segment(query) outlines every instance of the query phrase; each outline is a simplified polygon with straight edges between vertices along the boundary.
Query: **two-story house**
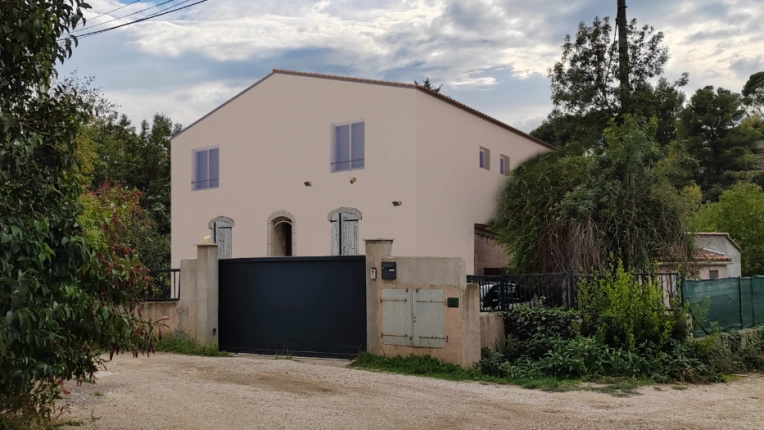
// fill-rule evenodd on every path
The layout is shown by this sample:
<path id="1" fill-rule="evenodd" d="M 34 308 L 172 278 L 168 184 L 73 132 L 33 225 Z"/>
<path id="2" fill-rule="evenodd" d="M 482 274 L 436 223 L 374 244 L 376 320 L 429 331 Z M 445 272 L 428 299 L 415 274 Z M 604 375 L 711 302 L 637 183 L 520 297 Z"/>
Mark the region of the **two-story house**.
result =
<path id="1" fill-rule="evenodd" d="M 482 260 L 498 266 L 502 248 L 486 246 L 482 226 L 493 217 L 499 192 L 511 169 L 530 157 L 556 148 L 452 99 L 416 85 L 291 71 L 277 70 L 172 137 L 172 265 L 177 268 L 181 259 L 195 258 L 195 246 L 208 235 L 218 244 L 221 258 L 284 256 L 352 255 L 364 253 L 363 238 L 393 238 L 395 255 L 464 257 L 469 273 L 482 273 Z M 491 256 L 475 256 L 476 249 Z"/>

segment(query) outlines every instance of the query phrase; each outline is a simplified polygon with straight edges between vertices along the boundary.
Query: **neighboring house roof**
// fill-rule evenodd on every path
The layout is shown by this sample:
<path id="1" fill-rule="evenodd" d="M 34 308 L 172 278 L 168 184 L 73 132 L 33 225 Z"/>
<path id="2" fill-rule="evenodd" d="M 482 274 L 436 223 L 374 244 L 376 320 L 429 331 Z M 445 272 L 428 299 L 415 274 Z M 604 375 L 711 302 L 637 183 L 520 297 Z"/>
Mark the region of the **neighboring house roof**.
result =
<path id="1" fill-rule="evenodd" d="M 487 225 L 483 224 L 474 224 L 474 233 L 480 236 L 487 237 L 495 239 L 498 237 L 497 233 L 491 228 Z"/>
<path id="2" fill-rule="evenodd" d="M 696 261 L 722 262 L 730 262 L 733 260 L 724 253 L 717 251 L 704 248 L 700 248 L 696 253 L 694 259 Z"/>
<path id="3" fill-rule="evenodd" d="M 705 248 L 697 248 L 691 262 L 694 264 L 704 263 L 711 264 L 732 264 L 732 259 L 727 254 L 717 251 Z M 660 261 L 658 265 L 668 265 L 678 263 L 673 258 L 666 261 Z"/>
<path id="4" fill-rule="evenodd" d="M 723 232 L 698 232 L 696 233 L 692 233 L 696 236 L 721 236 L 726 237 L 729 242 L 740 252 L 742 253 L 742 250 L 736 242 L 730 237 L 729 233 Z"/>
<path id="5" fill-rule="evenodd" d="M 281 74 L 316 78 L 337 80 L 369 84 L 380 85 L 414 89 L 418 90 L 481 118 L 498 126 L 526 138 L 547 148 L 554 150 L 559 149 L 554 146 L 530 135 L 511 126 L 444 95 L 428 89 L 420 85 L 405 83 L 349 77 L 334 75 L 312 73 L 286 70 L 277 69 L 273 69 L 272 73 L 269 74 L 210 112 L 172 136 L 171 139 L 178 136 L 224 106 L 275 74 Z"/>

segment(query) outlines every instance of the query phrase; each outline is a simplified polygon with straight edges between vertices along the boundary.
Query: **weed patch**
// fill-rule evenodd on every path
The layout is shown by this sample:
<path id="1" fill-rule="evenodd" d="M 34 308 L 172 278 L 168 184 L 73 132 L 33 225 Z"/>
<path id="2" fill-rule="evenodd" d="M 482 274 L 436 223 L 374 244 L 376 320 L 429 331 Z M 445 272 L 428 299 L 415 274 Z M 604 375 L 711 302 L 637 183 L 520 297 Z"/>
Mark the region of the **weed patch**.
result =
<path id="1" fill-rule="evenodd" d="M 231 355 L 226 352 L 221 351 L 215 346 L 209 346 L 201 345 L 183 332 L 179 332 L 174 336 L 168 336 L 157 342 L 155 349 L 156 352 L 164 352 L 188 355 L 215 357 L 225 357 Z"/>

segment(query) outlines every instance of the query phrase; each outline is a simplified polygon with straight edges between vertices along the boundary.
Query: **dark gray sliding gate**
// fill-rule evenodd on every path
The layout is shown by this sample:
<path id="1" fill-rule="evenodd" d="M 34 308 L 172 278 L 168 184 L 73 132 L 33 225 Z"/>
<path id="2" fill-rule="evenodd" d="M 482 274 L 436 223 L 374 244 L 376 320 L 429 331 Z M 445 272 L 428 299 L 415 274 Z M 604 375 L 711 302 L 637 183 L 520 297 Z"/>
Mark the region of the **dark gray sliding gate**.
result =
<path id="1" fill-rule="evenodd" d="M 335 256 L 331 257 L 278 257 L 219 260 L 219 347 L 224 351 L 332 357 L 350 357 L 366 349 L 366 311 L 365 256 Z"/>

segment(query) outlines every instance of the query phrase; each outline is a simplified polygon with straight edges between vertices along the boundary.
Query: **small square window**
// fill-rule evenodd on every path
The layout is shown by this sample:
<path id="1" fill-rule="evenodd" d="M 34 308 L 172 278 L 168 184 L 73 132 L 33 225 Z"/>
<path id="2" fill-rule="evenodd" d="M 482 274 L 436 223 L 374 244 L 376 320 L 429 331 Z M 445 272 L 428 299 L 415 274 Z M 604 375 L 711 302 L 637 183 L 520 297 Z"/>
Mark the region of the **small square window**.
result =
<path id="1" fill-rule="evenodd" d="M 500 157 L 500 174 L 503 175 L 509 176 L 510 168 L 510 161 L 508 156 L 502 155 Z"/>
<path id="2" fill-rule="evenodd" d="M 490 150 L 486 148 L 481 147 L 480 150 L 479 161 L 479 167 L 487 170 L 490 170 Z"/>
<path id="3" fill-rule="evenodd" d="M 192 184 L 194 190 L 198 190 L 219 187 L 219 148 L 212 148 L 210 149 L 198 150 L 194 151 L 194 174 Z"/>
<path id="4" fill-rule="evenodd" d="M 710 270 L 709 273 L 709 279 L 717 279 L 719 278 L 719 274 L 718 270 Z"/>

